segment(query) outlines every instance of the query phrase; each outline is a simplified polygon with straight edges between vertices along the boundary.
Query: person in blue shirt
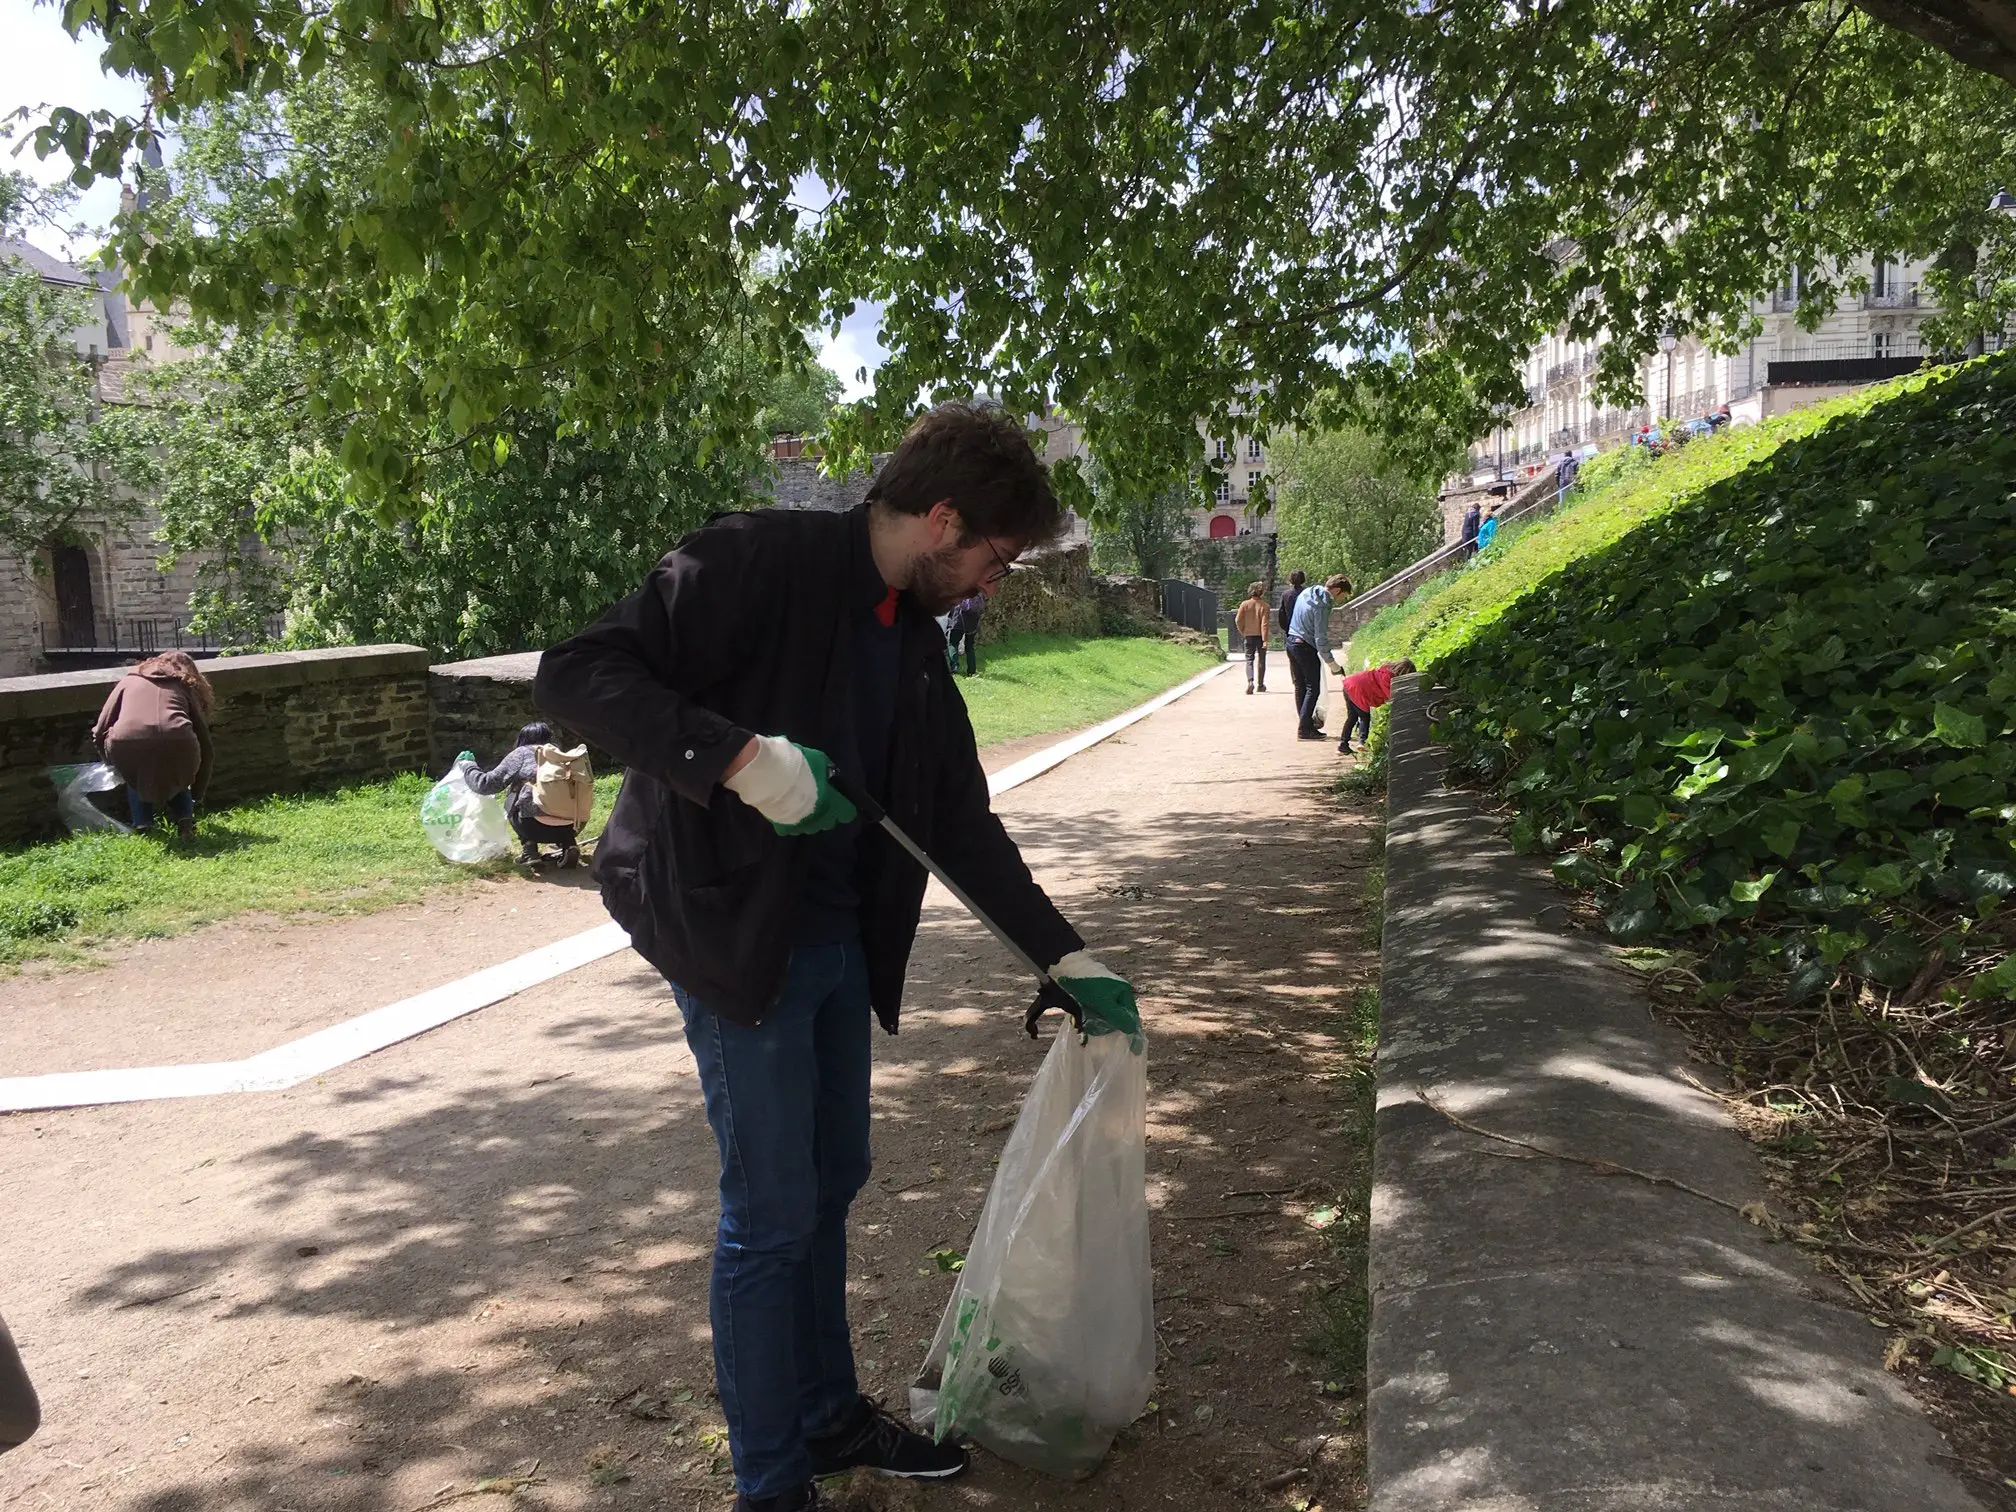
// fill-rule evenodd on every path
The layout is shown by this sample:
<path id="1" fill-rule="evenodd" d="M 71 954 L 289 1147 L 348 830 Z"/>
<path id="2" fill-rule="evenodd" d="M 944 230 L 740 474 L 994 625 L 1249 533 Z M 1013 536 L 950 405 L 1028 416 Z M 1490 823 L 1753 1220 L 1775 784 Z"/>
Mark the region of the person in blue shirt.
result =
<path id="1" fill-rule="evenodd" d="M 1348 578 L 1334 574 L 1322 587 L 1309 586 L 1296 602 L 1287 637 L 1287 654 L 1298 675 L 1298 738 L 1312 740 L 1324 738 L 1313 717 L 1322 686 L 1323 667 L 1335 673 L 1340 670 L 1328 642 L 1328 623 L 1334 597 L 1340 597 L 1349 591 Z"/>
<path id="2" fill-rule="evenodd" d="M 1496 505 L 1494 505 L 1484 519 L 1479 529 L 1477 537 L 1477 548 L 1480 553 L 1487 550 L 1492 546 L 1499 528 Z"/>

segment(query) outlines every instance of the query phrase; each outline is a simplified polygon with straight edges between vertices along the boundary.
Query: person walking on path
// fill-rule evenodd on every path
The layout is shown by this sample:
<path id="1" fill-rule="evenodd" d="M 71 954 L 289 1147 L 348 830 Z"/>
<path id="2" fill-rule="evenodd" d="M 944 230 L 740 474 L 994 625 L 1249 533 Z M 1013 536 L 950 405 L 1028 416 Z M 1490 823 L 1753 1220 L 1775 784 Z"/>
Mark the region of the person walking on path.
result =
<path id="1" fill-rule="evenodd" d="M 1282 593 L 1276 617 L 1284 642 L 1284 653 L 1296 605 L 1305 589 L 1307 575 L 1299 569 L 1290 574 L 1289 585 Z M 1291 679 L 1291 687 L 1296 706 L 1299 710 L 1303 700 L 1304 688 L 1303 673 L 1295 658 L 1288 656 Z"/>
<path id="2" fill-rule="evenodd" d="M 166 808 L 183 840 L 195 836 L 194 805 L 205 794 L 214 769 L 214 750 L 208 724 L 215 698 L 211 685 L 186 653 L 172 650 L 141 661 L 113 687 L 93 728 L 93 742 L 125 782 L 133 827 L 141 832 L 152 828 L 158 809 Z"/>
<path id="3" fill-rule="evenodd" d="M 1298 673 L 1298 738 L 1319 739 L 1324 737 L 1314 718 L 1316 705 L 1321 692 L 1323 670 L 1340 671 L 1329 646 L 1328 623 L 1333 595 L 1348 590 L 1348 579 L 1335 574 L 1323 586 L 1308 586 L 1297 600 L 1287 640 L 1287 652 L 1291 665 Z"/>
<path id="4" fill-rule="evenodd" d="M 977 637 L 986 605 L 986 594 L 976 592 L 954 606 L 950 619 L 950 643 L 952 660 L 955 666 L 962 646 L 966 664 L 966 676 L 977 676 Z"/>
<path id="5" fill-rule="evenodd" d="M 1241 601 L 1235 614 L 1235 627 L 1243 639 L 1248 695 L 1254 693 L 1256 661 L 1258 673 L 1258 691 L 1265 693 L 1265 685 L 1268 626 L 1270 615 L 1265 599 L 1265 582 L 1256 580 L 1250 585 L 1248 597 Z"/>
<path id="6" fill-rule="evenodd" d="M 1396 676 L 1413 672 L 1416 668 L 1410 659 L 1401 659 L 1343 677 L 1342 688 L 1346 704 L 1346 716 L 1337 750 L 1342 754 L 1352 754 L 1351 739 L 1354 727 L 1359 730 L 1363 739 L 1369 739 L 1372 710 L 1390 701 L 1392 680 Z"/>
<path id="7" fill-rule="evenodd" d="M 1474 500 L 1466 507 L 1462 517 L 1459 542 L 1465 556 L 1474 554 L 1477 549 L 1477 539 L 1480 529 L 1481 511 L 1478 503 Z"/>
<path id="8" fill-rule="evenodd" d="M 1477 538 L 1477 549 L 1480 553 L 1486 551 L 1492 546 L 1499 529 L 1497 514 L 1497 507 L 1494 503 L 1479 527 Z"/>
<path id="9" fill-rule="evenodd" d="M 543 862 L 543 845 L 559 846 L 558 866 L 566 868 L 578 865 L 580 824 L 544 814 L 537 805 L 536 792 L 541 746 L 555 746 L 557 738 L 551 727 L 543 722 L 533 722 L 520 727 L 513 749 L 489 772 L 482 771 L 472 759 L 459 762 L 470 789 L 485 796 L 508 792 L 505 814 L 521 843 L 520 865 L 537 866 Z M 585 751 L 578 754 L 585 763 Z"/>
<path id="10" fill-rule="evenodd" d="M 1133 988 L 1100 965 L 1039 886 L 992 810 L 968 715 L 947 667 L 935 614 L 1000 584 L 1020 551 L 1055 537 L 1064 515 L 1019 423 L 998 408 L 956 402 L 929 411 L 912 426 L 857 508 L 845 514 L 770 510 L 725 515 L 685 537 L 633 595 L 542 658 L 533 693 L 539 708 L 608 751 L 628 770 L 593 866 L 609 911 L 672 986 L 720 1153 L 720 1210 L 710 1295 L 716 1373 L 742 1512 L 805 1512 L 825 1506 L 814 1480 L 858 1466 L 904 1477 L 947 1478 L 968 1468 L 964 1450 L 917 1433 L 860 1393 L 847 1320 L 847 1211 L 870 1171 L 870 1016 L 894 1034 L 927 874 L 879 828 L 866 828 L 828 778 L 829 755 L 1069 994 L 1038 996 L 1095 1032 L 1139 1033 Z"/>

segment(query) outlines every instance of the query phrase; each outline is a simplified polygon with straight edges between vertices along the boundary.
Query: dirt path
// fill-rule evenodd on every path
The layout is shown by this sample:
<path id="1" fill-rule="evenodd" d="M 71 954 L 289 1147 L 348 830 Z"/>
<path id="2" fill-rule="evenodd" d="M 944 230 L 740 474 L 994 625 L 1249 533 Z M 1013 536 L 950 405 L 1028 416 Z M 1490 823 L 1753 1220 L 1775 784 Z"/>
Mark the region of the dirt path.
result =
<path id="1" fill-rule="evenodd" d="M 45 1395 L 44 1434 L 0 1462 L 0 1506 L 162 1512 L 409 1512 L 498 1476 L 532 1475 L 514 1506 L 726 1508 L 732 1496 L 710 1383 L 704 1286 L 713 1224 L 714 1154 L 667 992 L 647 966 L 623 954 L 285 1093 L 0 1117 L 0 1300 Z M 1315 1446 L 1340 1415 L 1307 1342 L 1336 1260 L 1318 1220 L 1351 1171 L 1343 1016 L 1376 967 L 1360 913 L 1373 824 L 1324 796 L 1337 759 L 1327 745 L 1295 743 L 1285 696 L 1246 698 L 1229 675 L 1000 801 L 1037 872 L 1099 953 L 1142 985 L 1151 1039 L 1150 1177 L 1162 1356 L 1157 1403 L 1092 1482 L 1065 1486 L 987 1459 L 957 1486 L 847 1492 L 854 1504 L 925 1509 L 1346 1506 L 1353 1467 Z M 876 1042 L 876 1172 L 854 1215 L 854 1319 L 865 1385 L 899 1402 L 950 1288 L 928 1252 L 965 1245 L 1010 1119 L 1044 1049 L 1018 1034 L 1026 990 L 992 941 L 934 894 L 919 943 L 902 1036 Z M 210 989 L 164 974 L 216 1054 L 262 1049 L 283 1026 L 308 1027 L 392 997 L 596 921 L 591 897 L 573 894 L 530 913 L 516 885 L 371 920 L 285 927 L 286 945 L 241 925 L 187 936 L 185 973 L 215 962 Z M 82 1068 L 87 1044 L 153 1044 L 174 1014 L 128 990 L 74 1016 L 30 995 L 51 983 L 0 984 L 7 1050 L 32 1043 L 39 1069 Z M 367 923 L 392 931 L 398 991 L 361 970 L 354 931 Z M 1314 1477 L 1265 1488 L 1313 1459 Z"/>

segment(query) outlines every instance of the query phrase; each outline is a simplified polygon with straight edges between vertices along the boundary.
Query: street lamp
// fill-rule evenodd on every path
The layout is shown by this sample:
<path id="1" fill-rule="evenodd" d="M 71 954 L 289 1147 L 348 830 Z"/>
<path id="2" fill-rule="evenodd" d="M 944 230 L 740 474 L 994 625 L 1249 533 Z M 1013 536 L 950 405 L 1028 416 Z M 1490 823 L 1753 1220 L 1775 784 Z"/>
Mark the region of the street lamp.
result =
<path id="1" fill-rule="evenodd" d="M 1664 403 L 1667 413 L 1665 418 L 1673 418 L 1672 410 L 1673 400 L 1673 354 L 1678 344 L 1678 339 L 1674 332 L 1667 330 L 1658 337 L 1658 346 L 1665 355 L 1666 361 Z"/>

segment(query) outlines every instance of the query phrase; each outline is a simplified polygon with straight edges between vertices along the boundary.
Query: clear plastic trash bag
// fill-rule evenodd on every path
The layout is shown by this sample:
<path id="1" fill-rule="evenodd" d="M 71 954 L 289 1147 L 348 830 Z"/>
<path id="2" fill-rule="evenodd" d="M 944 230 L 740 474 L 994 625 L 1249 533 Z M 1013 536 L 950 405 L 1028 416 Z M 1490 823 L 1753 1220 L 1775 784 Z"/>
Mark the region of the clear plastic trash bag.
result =
<path id="1" fill-rule="evenodd" d="M 130 827 L 106 812 L 92 801 L 90 794 L 113 792 L 124 785 L 124 780 L 116 770 L 103 761 L 56 766 L 49 769 L 49 778 L 56 791 L 58 815 L 71 833 L 102 832 L 131 834 Z"/>
<path id="2" fill-rule="evenodd" d="M 1317 696 L 1312 717 L 1314 725 L 1321 729 L 1326 725 L 1331 702 L 1331 693 L 1330 682 L 1332 674 L 1325 668 L 1319 667 Z"/>
<path id="3" fill-rule="evenodd" d="M 432 846 L 447 860 L 461 864 L 478 864 L 504 856 L 511 850 L 512 835 L 504 807 L 497 797 L 478 794 L 468 785 L 459 762 L 432 788 L 422 803 L 420 816 L 423 829 Z"/>
<path id="4" fill-rule="evenodd" d="M 1153 1393 L 1155 1363 L 1154 1324 L 1145 1179 L 1146 1057 L 1125 1034 L 1082 1037 L 1066 1029 L 1057 1036 L 1019 1112 L 952 1296 L 911 1396 L 912 1419 L 931 1426 L 939 1440 L 962 1432 L 1009 1461 L 1059 1476 L 1080 1479 L 1097 1468 L 1117 1434 L 1141 1414 Z"/>

